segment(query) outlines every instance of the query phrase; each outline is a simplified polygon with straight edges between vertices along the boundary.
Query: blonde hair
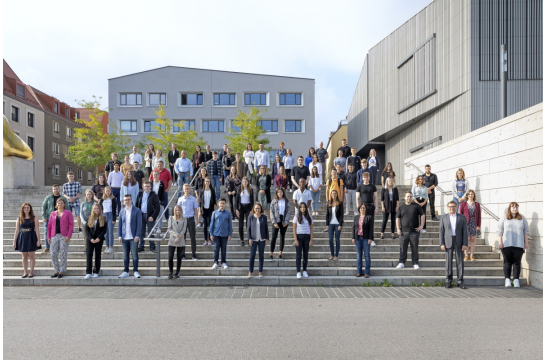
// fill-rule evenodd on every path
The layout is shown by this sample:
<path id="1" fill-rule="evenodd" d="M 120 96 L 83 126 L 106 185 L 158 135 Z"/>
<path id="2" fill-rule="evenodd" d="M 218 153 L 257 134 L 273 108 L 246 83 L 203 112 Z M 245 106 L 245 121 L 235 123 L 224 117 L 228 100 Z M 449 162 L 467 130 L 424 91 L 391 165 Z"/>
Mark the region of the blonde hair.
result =
<path id="1" fill-rule="evenodd" d="M 106 186 L 103 191 L 103 194 L 102 199 L 104 200 L 109 199 L 113 199 L 114 197 L 112 189 L 110 186 Z M 110 190 L 110 194 L 109 198 L 106 194 L 106 190 L 108 189 Z"/>
<path id="2" fill-rule="evenodd" d="M 178 219 L 176 216 L 176 214 L 174 210 L 178 208 L 180 211 L 180 217 L 179 219 L 184 218 L 183 217 L 183 210 L 181 206 L 182 205 L 176 205 L 174 208 L 173 212 L 175 220 L 176 219 Z"/>
<path id="3" fill-rule="evenodd" d="M 94 198 L 95 193 L 90 189 L 89 189 L 85 191 L 85 194 L 84 201 L 88 200 L 87 199 L 87 194 L 90 193 L 91 193 L 93 197 L 91 198 Z"/>
<path id="4" fill-rule="evenodd" d="M 103 215 L 101 206 L 100 206 L 96 203 L 95 202 L 92 206 L 92 210 L 88 220 L 87 224 L 90 228 L 94 226 L 95 220 L 98 220 L 98 222 L 101 227 L 105 226 L 106 219 Z M 99 210 L 99 214 L 95 215 L 94 209 L 95 205 Z"/>
<path id="5" fill-rule="evenodd" d="M 460 168 L 456 171 L 455 176 L 455 180 L 465 180 L 465 173 L 463 169 L 461 168 Z M 460 179 L 458 179 L 458 172 L 462 171 L 460 172 L 462 172 L 462 178 Z"/>

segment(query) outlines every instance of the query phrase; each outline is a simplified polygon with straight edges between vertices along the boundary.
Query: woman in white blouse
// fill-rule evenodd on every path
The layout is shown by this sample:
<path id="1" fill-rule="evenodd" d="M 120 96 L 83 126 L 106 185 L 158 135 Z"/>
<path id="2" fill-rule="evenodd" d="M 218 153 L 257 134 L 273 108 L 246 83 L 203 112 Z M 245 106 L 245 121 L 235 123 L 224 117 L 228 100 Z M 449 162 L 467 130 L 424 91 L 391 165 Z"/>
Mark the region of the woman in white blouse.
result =
<path id="1" fill-rule="evenodd" d="M 286 154 L 283 158 L 282 161 L 284 164 L 285 171 L 288 179 L 288 183 L 287 188 L 291 192 L 293 191 L 292 188 L 291 174 L 291 170 L 294 166 L 295 159 L 294 158 L 292 154 L 291 148 L 287 148 L 286 150 Z"/>
<path id="2" fill-rule="evenodd" d="M 274 227 L 273 230 L 273 234 L 270 247 L 270 261 L 272 261 L 277 237 L 280 231 L 279 257 L 279 260 L 283 260 L 282 254 L 285 242 L 285 236 L 290 220 L 291 205 L 289 200 L 287 199 L 284 188 L 277 188 L 275 197 L 271 203 L 271 219 Z"/>
<path id="3" fill-rule="evenodd" d="M 253 150 L 252 151 L 252 147 L 251 143 L 247 143 L 246 149 L 243 153 L 243 156 L 245 160 L 246 166 L 247 164 L 247 169 L 250 174 L 248 177 L 250 181 L 250 185 L 252 182 L 253 174 L 253 170 L 254 158 L 255 154 Z"/>
<path id="4" fill-rule="evenodd" d="M 162 151 L 159 149 L 157 149 L 154 157 L 153 158 L 153 169 L 156 169 L 158 161 L 163 161 L 163 164 L 167 164 L 167 163 L 163 157 Z"/>
<path id="5" fill-rule="evenodd" d="M 423 175 L 419 175 L 416 179 L 415 184 L 412 188 L 413 200 L 415 203 L 422 207 L 425 216 L 426 214 L 426 210 L 428 199 L 428 194 L 427 187 L 423 184 L 425 183 Z M 425 220 L 423 228 L 419 233 L 425 233 L 426 226 L 426 222 Z"/>

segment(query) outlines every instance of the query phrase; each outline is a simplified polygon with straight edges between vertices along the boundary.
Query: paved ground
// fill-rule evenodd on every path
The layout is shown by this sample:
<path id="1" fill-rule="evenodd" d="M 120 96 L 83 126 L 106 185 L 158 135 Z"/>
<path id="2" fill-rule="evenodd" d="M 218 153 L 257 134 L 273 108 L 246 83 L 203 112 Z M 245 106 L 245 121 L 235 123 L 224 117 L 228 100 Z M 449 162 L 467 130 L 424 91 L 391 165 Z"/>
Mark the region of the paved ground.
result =
<path id="1" fill-rule="evenodd" d="M 206 287 L 42 287 L 4 287 L 4 358 L 9 359 L 137 359 L 180 359 L 192 357 L 198 359 L 353 359 L 357 356 L 374 359 L 543 359 L 543 292 L 529 287 L 514 289 L 477 287 L 466 290 L 437 288 L 392 287 L 388 288 L 345 287 L 240 287 L 228 288 Z"/>

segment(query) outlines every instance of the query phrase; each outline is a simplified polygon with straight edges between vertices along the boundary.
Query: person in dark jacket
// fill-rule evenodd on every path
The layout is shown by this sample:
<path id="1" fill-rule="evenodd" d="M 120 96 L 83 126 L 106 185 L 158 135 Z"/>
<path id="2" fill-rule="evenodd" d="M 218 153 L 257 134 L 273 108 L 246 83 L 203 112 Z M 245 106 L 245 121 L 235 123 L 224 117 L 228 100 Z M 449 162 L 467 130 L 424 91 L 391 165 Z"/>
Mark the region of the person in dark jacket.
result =
<path id="1" fill-rule="evenodd" d="M 255 196 L 254 192 L 247 177 L 243 177 L 241 181 L 241 185 L 240 189 L 236 192 L 236 201 L 235 201 L 237 208 L 236 213 L 239 220 L 239 234 L 241 242 L 241 246 L 244 246 L 244 221 L 250 214 L 254 206 Z"/>
<path id="2" fill-rule="evenodd" d="M 231 168 L 233 164 L 236 160 L 234 156 L 232 155 L 231 154 L 231 149 L 228 148 L 225 153 L 221 158 L 221 159 L 223 166 L 223 183 L 225 187 L 226 185 L 226 178 L 229 176 Z"/>
<path id="3" fill-rule="evenodd" d="M 239 188 L 240 190 L 241 183 L 240 179 L 237 175 L 235 166 L 231 166 L 230 174 L 226 177 L 225 186 L 226 190 L 229 200 L 231 215 L 233 221 L 236 217 L 235 211 L 236 209 L 236 205 L 234 202 L 236 197 L 236 193 Z M 223 158 L 226 159 L 226 157 Z"/>
<path id="4" fill-rule="evenodd" d="M 153 180 L 151 183 L 152 187 L 152 191 L 154 191 L 158 196 L 161 205 L 160 210 L 160 214 L 163 214 L 164 210 L 165 185 L 163 181 L 160 180 L 159 170 L 155 170 L 152 172 Z M 160 235 L 163 221 L 163 218 L 161 217 L 156 231 L 157 235 Z"/>
<path id="5" fill-rule="evenodd" d="M 267 167 L 263 165 L 259 168 L 259 173 L 256 178 L 257 202 L 261 203 L 265 212 L 268 218 L 270 215 L 270 210 L 271 196 L 270 189 L 272 181 L 271 176 L 267 174 Z"/>
<path id="6" fill-rule="evenodd" d="M 113 247 L 114 243 L 114 228 L 116 221 L 117 198 L 113 195 L 112 190 L 110 186 L 106 186 L 104 189 L 102 198 L 100 199 L 99 204 L 101 208 L 101 212 L 105 217 L 107 221 L 107 231 L 105 235 L 106 244 L 106 248 L 104 253 L 114 253 Z"/>
<path id="7" fill-rule="evenodd" d="M 271 167 L 272 167 L 271 177 L 274 183 L 275 176 L 279 174 L 280 170 L 280 167 L 284 167 L 284 163 L 283 163 L 281 158 L 278 154 L 275 156 L 275 160 Z M 274 188 L 276 192 L 276 185 L 274 184 L 273 183 L 274 187 Z"/>
<path id="8" fill-rule="evenodd" d="M 215 191 L 211 184 L 211 180 L 208 176 L 204 181 L 204 185 L 202 189 L 200 189 L 198 194 L 199 212 L 199 217 L 203 216 L 204 243 L 203 245 L 207 245 L 212 246 L 212 242 L 209 236 L 209 228 L 212 214 L 216 209 L 217 204 L 216 195 Z"/>
<path id="9" fill-rule="evenodd" d="M 398 190 L 395 186 L 395 182 L 393 178 L 389 177 L 384 184 L 386 185 L 381 191 L 381 197 L 383 217 L 382 223 L 381 234 L 381 239 L 384 239 L 384 234 L 388 220 L 389 215 L 390 216 L 391 226 L 392 239 L 395 239 L 396 214 L 399 207 L 399 195 Z"/>
<path id="10" fill-rule="evenodd" d="M 144 191 L 138 194 L 135 204 L 136 208 L 140 209 L 142 214 L 142 223 L 140 241 L 138 244 L 138 252 L 144 251 L 144 247 L 146 235 L 146 226 L 147 224 L 148 234 L 150 237 L 154 237 L 151 231 L 155 225 L 156 220 L 159 215 L 161 206 L 158 195 L 150 189 L 152 188 L 151 182 L 145 181 L 143 187 Z M 155 252 L 155 242 L 151 241 L 149 244 L 151 252 Z"/>
<path id="11" fill-rule="evenodd" d="M 340 248 L 340 236 L 342 228 L 343 222 L 344 211 L 343 210 L 343 203 L 339 199 L 338 195 L 337 190 L 332 190 L 330 196 L 327 208 L 326 217 L 326 227 L 328 228 L 329 236 L 329 241 L 330 251 L 331 255 L 328 260 L 338 261 L 338 259 Z M 333 241 L 333 235 L 335 237 L 336 251 Z"/>
<path id="12" fill-rule="evenodd" d="M 369 169 L 373 175 L 372 180 L 373 180 L 372 184 L 377 185 L 377 183 L 380 183 L 380 177 L 378 176 L 378 172 L 380 168 L 379 158 L 378 157 L 376 153 L 375 149 L 371 149 L 369 155 L 368 159 L 367 157 L 367 162 Z"/>
<path id="13" fill-rule="evenodd" d="M 358 208 L 359 214 L 354 217 L 352 232 L 352 243 L 356 245 L 357 259 L 357 272 L 356 277 L 360 277 L 362 274 L 362 256 L 365 252 L 365 272 L 364 277 L 367 278 L 370 276 L 371 261 L 370 252 L 370 247 L 374 237 L 374 221 L 372 215 L 366 214 L 367 212 L 366 203 L 361 203 Z"/>
<path id="14" fill-rule="evenodd" d="M 174 168 L 175 164 L 177 160 L 180 156 L 180 152 L 177 150 L 176 146 L 173 142 L 171 145 L 171 149 L 168 154 L 168 160 L 170 168 L 171 176 L 173 180 L 174 183 L 177 183 L 177 176 L 178 176 Z"/>
<path id="15" fill-rule="evenodd" d="M 93 277 L 97 278 L 100 270 L 102 245 L 103 245 L 107 228 L 107 220 L 103 215 L 101 206 L 96 203 L 92 205 L 92 209 L 88 221 L 85 225 L 86 231 L 85 230 L 86 238 L 86 253 L 87 257 L 86 266 L 86 275 L 84 279 L 89 279 Z M 95 254 L 95 268 L 92 267 L 92 263 L 93 251 Z"/>
<path id="16" fill-rule="evenodd" d="M 210 146 L 211 145 L 206 145 L 206 148 L 204 154 L 204 161 L 207 162 L 212 159 L 212 152 Z"/>
<path id="17" fill-rule="evenodd" d="M 192 156 L 193 171 L 194 175 L 205 161 L 205 155 L 201 150 L 201 148 L 198 144 L 195 149 L 195 151 Z"/>
<path id="18" fill-rule="evenodd" d="M 265 247 L 268 243 L 269 238 L 268 219 L 263 213 L 263 208 L 260 203 L 255 203 L 253 209 L 253 215 L 249 216 L 247 222 L 247 233 L 249 244 L 251 248 L 249 264 L 249 272 L 248 277 L 251 278 L 253 273 L 256 252 L 259 247 L 259 278 L 263 278 L 263 273 L 264 255 Z"/>

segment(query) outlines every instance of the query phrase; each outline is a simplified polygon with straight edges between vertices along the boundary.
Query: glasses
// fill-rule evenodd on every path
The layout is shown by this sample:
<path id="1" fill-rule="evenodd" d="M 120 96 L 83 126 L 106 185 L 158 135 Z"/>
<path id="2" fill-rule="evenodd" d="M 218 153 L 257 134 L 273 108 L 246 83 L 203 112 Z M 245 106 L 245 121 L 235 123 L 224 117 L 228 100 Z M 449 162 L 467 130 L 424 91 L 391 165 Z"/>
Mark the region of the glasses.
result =
<path id="1" fill-rule="evenodd" d="M 450 205 L 450 206 L 447 207 L 449 208 L 455 208 L 458 206 L 454 205 Z"/>

